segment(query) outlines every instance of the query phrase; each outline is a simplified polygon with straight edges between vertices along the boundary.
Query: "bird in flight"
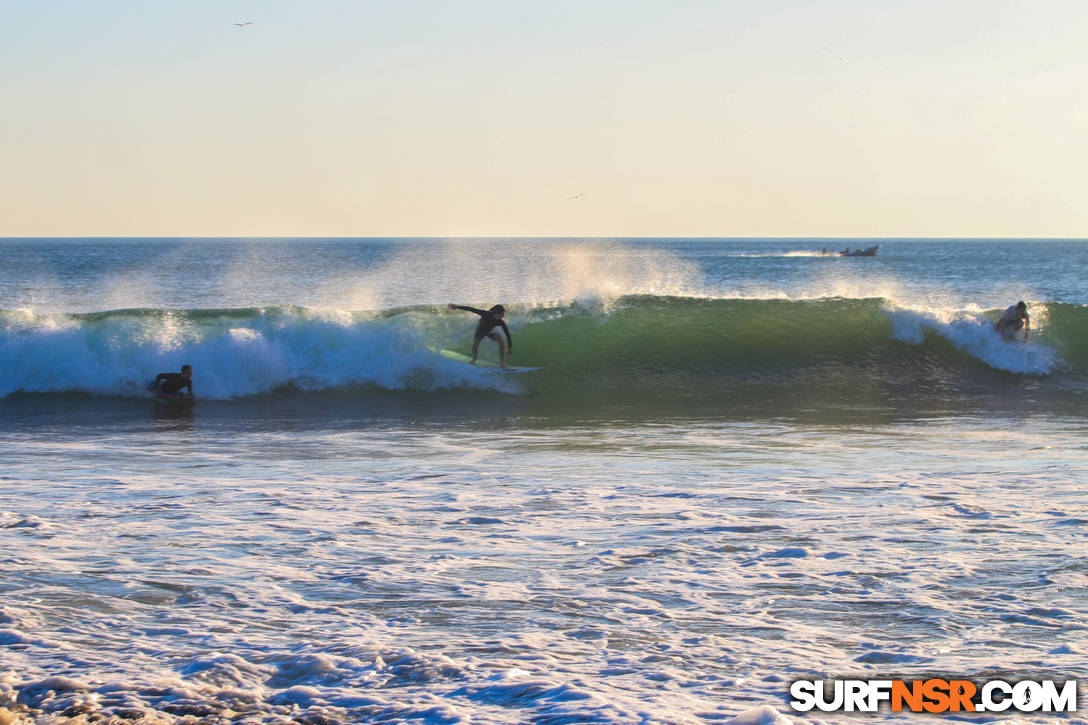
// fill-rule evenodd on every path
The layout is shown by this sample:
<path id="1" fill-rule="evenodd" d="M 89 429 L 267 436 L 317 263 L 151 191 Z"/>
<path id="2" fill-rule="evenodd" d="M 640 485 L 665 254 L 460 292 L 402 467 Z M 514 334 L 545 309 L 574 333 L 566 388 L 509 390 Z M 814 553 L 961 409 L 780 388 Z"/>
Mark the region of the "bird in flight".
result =
<path id="1" fill-rule="evenodd" d="M 585 196 L 589 193 L 581 193 L 566 197 L 567 200 L 577 199 Z"/>
<path id="2" fill-rule="evenodd" d="M 237 26 L 243 29 L 247 26 L 254 23 L 250 22 L 244 22 L 242 23 L 233 23 L 233 25 Z"/>

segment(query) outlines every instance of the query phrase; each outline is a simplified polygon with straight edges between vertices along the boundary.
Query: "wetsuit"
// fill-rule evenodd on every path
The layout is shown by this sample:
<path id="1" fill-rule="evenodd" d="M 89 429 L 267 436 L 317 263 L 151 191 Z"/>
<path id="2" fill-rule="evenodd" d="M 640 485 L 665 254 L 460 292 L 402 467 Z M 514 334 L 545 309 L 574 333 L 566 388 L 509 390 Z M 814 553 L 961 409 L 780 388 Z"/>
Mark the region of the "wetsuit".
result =
<path id="1" fill-rule="evenodd" d="M 508 347 L 512 349 L 512 338 L 509 329 L 504 321 L 489 310 L 482 310 L 467 306 L 454 305 L 454 309 L 458 309 L 472 312 L 480 316 L 480 320 L 476 329 L 474 336 L 474 340 L 479 340 L 491 335 L 495 327 L 501 327 L 506 336 Z"/>
<path id="2" fill-rule="evenodd" d="M 190 393 L 193 391 L 191 378 L 186 380 L 180 373 L 160 373 L 156 378 L 152 387 L 162 392 L 174 394 L 183 388 L 187 388 Z"/>

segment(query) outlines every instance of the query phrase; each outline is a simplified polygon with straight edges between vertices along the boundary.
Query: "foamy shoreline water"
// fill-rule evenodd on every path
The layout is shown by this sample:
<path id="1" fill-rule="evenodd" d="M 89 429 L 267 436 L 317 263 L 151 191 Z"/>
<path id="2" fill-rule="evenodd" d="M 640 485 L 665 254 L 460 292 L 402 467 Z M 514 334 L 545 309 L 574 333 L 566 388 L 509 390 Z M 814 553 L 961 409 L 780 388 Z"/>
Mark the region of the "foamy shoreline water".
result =
<path id="1" fill-rule="evenodd" d="M 304 440 L 286 430 L 243 439 L 179 426 L 112 452 L 97 442 L 7 440 L 0 521 L 6 544 L 3 615 L 7 696 L 44 711 L 134 712 L 208 715 L 229 709 L 269 723 L 307 716 L 348 723 L 389 717 L 501 723 L 580 717 L 602 722 L 723 720 L 764 704 L 786 714 L 786 682 L 799 677 L 953 672 L 959 675 L 1084 676 L 1085 610 L 1083 447 L 1048 448 L 1068 433 L 1048 425 L 1018 434 L 999 424 L 967 431 L 951 422 L 937 430 L 908 426 L 879 430 L 803 430 L 742 424 L 632 430 L 511 431 L 489 435 L 485 450 L 475 432 L 346 431 Z M 938 462 L 901 470 L 895 442 L 941 454 Z M 42 480 L 42 457 L 68 461 Z M 101 455 L 119 475 L 101 476 Z"/>

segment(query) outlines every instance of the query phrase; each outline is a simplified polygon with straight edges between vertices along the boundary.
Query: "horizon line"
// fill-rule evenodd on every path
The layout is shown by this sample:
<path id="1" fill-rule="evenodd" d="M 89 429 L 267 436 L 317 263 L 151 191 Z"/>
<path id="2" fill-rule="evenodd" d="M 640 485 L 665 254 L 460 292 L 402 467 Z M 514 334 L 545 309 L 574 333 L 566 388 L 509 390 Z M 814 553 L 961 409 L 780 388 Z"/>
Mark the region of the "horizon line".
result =
<path id="1" fill-rule="evenodd" d="M 95 234 L 91 235 L 0 235 L 0 240 L 212 240 L 220 241 L 243 240 L 401 240 L 405 241 L 426 240 L 681 240 L 770 241 L 870 240 L 875 241 L 922 241 L 937 240 L 960 241 L 1088 241 L 1088 237 L 1056 236 L 888 236 L 866 235 L 832 236 L 763 235 L 745 236 L 685 235 L 462 235 L 244 235 L 122 235 Z"/>

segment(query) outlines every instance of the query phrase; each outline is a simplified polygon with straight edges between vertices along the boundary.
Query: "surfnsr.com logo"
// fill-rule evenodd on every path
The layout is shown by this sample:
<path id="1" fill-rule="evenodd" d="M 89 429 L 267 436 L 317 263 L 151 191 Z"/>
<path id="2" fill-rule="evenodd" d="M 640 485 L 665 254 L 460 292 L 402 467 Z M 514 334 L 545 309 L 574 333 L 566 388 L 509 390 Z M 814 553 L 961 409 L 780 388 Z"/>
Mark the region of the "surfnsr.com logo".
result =
<path id="1" fill-rule="evenodd" d="M 876 712 L 885 704 L 894 712 L 904 711 L 934 713 L 957 712 L 1077 712 L 1077 680 L 1061 682 L 1050 680 L 1009 682 L 1001 680 L 991 680 L 980 685 L 968 680 L 929 679 L 925 680 L 841 680 L 798 680 L 790 685 L 791 707 L 797 712 L 821 711 Z"/>

